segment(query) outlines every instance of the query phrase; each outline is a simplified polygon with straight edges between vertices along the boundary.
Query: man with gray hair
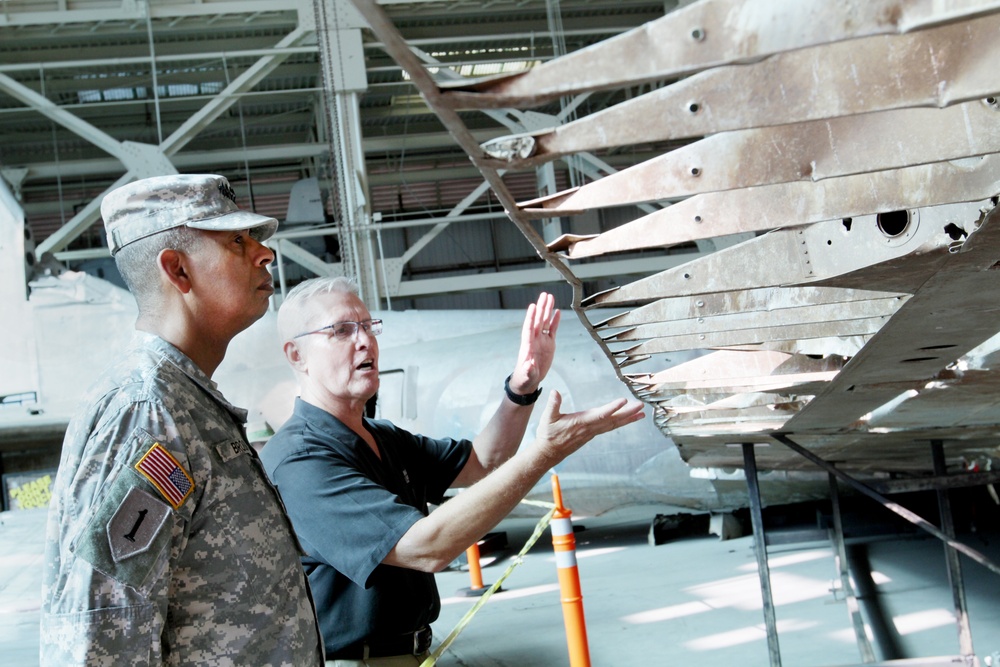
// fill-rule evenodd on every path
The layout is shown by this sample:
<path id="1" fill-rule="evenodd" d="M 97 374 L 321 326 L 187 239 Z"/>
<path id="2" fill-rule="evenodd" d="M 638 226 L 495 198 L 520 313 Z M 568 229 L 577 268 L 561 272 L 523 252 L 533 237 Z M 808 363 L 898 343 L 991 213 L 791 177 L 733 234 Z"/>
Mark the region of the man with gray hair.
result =
<path id="1" fill-rule="evenodd" d="M 276 220 L 239 209 L 227 179 L 216 175 L 176 175 L 143 179 L 112 191 L 101 204 L 111 254 L 138 304 L 139 313 L 131 345 L 93 387 L 84 410 L 73 419 L 67 431 L 49 513 L 44 576 L 40 655 L 42 667 L 80 665 L 322 665 L 321 640 L 292 528 L 245 435 L 246 412 L 227 403 L 211 379 L 233 337 L 265 314 L 273 288 L 268 268 L 275 255 L 261 243 L 275 232 Z"/>
<path id="2" fill-rule="evenodd" d="M 473 441 L 433 438 L 409 433 L 389 422 L 365 418 L 365 406 L 379 389 L 378 337 L 383 321 L 372 318 L 351 282 L 343 278 L 320 278 L 302 283 L 290 292 L 279 310 L 278 325 L 285 355 L 296 375 L 301 392 L 292 416 L 266 444 L 260 457 L 281 495 L 306 554 L 302 561 L 308 574 L 325 643 L 328 667 L 401 667 L 421 664 L 431 643 L 430 623 L 437 619 L 441 604 L 433 576 L 503 519 L 548 470 L 595 436 L 642 418 L 641 403 L 621 400 L 584 412 L 561 414 L 559 392 L 552 391 L 533 444 L 519 448 L 542 381 L 552 364 L 560 315 L 551 295 L 544 294 L 528 308 L 521 334 L 521 346 L 514 370 L 504 383 L 505 396 L 487 426 Z M 427 502 L 440 504 L 448 487 L 469 487 L 430 513 Z"/>

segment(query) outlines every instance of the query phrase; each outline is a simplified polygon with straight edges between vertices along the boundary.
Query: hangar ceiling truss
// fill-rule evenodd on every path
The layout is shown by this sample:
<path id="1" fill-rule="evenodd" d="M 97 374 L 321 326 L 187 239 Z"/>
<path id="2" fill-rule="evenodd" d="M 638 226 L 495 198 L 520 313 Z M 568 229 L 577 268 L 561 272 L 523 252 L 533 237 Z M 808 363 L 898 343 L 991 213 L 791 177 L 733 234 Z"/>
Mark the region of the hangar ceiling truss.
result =
<path id="1" fill-rule="evenodd" d="M 284 220 L 295 183 L 304 178 L 318 178 L 323 200 L 318 216 L 283 228 L 279 242 L 291 282 L 309 274 L 344 272 L 347 262 L 384 305 L 397 298 L 404 307 L 417 307 L 421 297 L 464 292 L 492 292 L 560 281 L 558 273 L 542 265 L 524 237 L 495 224 L 505 213 L 482 178 L 419 95 L 408 75 L 391 59 L 347 0 L 292 0 L 280 6 L 261 0 L 4 0 L 0 12 L 0 169 L 21 200 L 40 255 L 50 252 L 74 267 L 106 257 L 98 222 L 100 197 L 109 190 L 134 178 L 177 171 L 223 173 L 233 182 L 242 206 Z M 521 68 L 554 57 L 553 30 L 571 52 L 662 15 L 665 4 L 652 0 L 563 0 L 561 26 L 547 25 L 545 0 L 499 0 L 491 2 L 383 2 L 426 66 L 453 78 Z M 555 104 L 527 112 L 487 109 L 462 114 L 471 132 L 479 141 L 542 128 L 565 109 Z M 604 285 L 621 275 L 646 275 L 657 268 L 649 258 L 679 255 L 694 249 L 647 251 L 592 264 L 589 279 Z M 520 170 L 505 177 L 509 188 L 525 199 L 557 191 L 568 183 L 568 167 L 539 166 L 538 173 Z M 613 172 L 625 160 L 612 156 L 579 163 L 575 170 L 593 175 Z M 583 112 L 605 107 L 615 93 L 578 100 Z M 350 199 L 343 211 L 330 202 Z M 496 301 L 478 300 L 475 307 L 489 307 Z M 351 173 L 343 184 L 335 175 Z M 648 213 L 660 208 L 642 203 Z"/>

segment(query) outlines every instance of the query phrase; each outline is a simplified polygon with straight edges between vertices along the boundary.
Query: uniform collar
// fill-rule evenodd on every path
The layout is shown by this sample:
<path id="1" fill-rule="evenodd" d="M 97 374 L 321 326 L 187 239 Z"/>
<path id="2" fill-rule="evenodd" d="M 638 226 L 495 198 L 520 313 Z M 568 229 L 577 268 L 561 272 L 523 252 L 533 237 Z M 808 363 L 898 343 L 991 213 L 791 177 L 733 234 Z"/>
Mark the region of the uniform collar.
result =
<path id="1" fill-rule="evenodd" d="M 152 351 L 166 359 L 199 386 L 236 419 L 241 424 L 245 424 L 248 416 L 248 410 L 232 405 L 219 391 L 217 383 L 207 376 L 195 363 L 176 347 L 155 334 L 142 331 L 136 331 L 133 336 L 133 344 Z"/>

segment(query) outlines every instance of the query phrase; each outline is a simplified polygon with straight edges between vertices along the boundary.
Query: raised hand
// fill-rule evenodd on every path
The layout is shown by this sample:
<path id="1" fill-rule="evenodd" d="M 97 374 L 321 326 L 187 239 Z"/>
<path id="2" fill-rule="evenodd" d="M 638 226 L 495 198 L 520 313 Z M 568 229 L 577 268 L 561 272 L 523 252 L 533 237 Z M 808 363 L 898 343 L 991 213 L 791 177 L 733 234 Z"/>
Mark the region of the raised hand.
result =
<path id="1" fill-rule="evenodd" d="M 578 412 L 565 414 L 560 412 L 562 398 L 558 391 L 553 390 L 550 394 L 541 420 L 536 433 L 536 445 L 543 450 L 543 454 L 552 458 L 553 466 L 597 435 L 611 431 L 642 419 L 644 415 L 642 402 L 618 399 L 602 406 Z"/>
<path id="2" fill-rule="evenodd" d="M 535 303 L 528 306 L 521 334 L 521 344 L 516 364 L 510 380 L 510 387 L 515 393 L 523 395 L 532 393 L 536 390 L 550 369 L 555 353 L 555 338 L 561 315 L 560 311 L 554 307 L 554 296 L 543 292 Z"/>

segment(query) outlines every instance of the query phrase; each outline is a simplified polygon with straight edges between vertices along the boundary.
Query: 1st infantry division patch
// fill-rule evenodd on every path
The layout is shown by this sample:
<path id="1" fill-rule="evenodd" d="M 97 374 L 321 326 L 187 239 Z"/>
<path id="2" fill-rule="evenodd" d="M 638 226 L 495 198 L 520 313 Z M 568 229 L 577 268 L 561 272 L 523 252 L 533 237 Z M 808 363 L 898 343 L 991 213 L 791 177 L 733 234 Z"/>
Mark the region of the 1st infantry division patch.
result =
<path id="1" fill-rule="evenodd" d="M 118 564 L 134 556 L 147 552 L 155 542 L 170 515 L 170 510 L 167 505 L 143 490 L 133 487 L 128 492 L 106 527 L 106 531 L 111 554 L 114 562 Z"/>
<path id="2" fill-rule="evenodd" d="M 171 505 L 177 511 L 194 489 L 194 482 L 188 473 L 174 457 L 160 443 L 155 443 L 135 465 L 135 469 L 145 476 Z"/>

